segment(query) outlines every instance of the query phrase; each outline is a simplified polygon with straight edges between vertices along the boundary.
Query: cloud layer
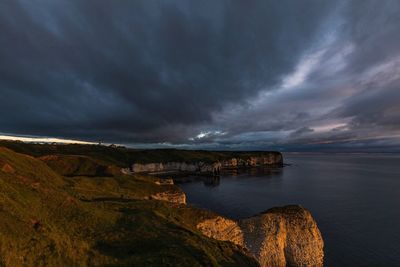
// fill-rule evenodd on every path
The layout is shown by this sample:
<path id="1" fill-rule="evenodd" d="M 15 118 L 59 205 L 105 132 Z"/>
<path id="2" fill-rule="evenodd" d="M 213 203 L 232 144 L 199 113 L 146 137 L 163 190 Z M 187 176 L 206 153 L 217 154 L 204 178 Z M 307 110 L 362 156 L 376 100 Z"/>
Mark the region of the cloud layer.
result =
<path id="1" fill-rule="evenodd" d="M 47 136 L 91 141 L 96 140 L 144 146 L 177 146 L 220 149 L 265 149 L 270 148 L 286 150 L 313 149 L 399 149 L 400 140 L 400 3 L 396 1 L 245 1 L 69 1 L 7 0 L 0 3 L 0 132 L 11 134 Z"/>

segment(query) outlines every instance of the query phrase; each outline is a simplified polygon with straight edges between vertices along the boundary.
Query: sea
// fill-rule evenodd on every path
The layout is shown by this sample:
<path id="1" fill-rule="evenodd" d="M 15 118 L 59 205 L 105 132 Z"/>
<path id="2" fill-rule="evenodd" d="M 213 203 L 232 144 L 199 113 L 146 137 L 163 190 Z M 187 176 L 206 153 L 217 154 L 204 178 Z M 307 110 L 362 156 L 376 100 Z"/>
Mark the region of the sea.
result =
<path id="1" fill-rule="evenodd" d="M 400 266 L 400 154 L 334 154 L 312 153 L 284 153 L 284 162 L 289 165 L 282 168 L 258 168 L 241 171 L 227 172 L 219 177 L 193 177 L 178 185 L 186 192 L 188 204 L 209 209 L 233 219 L 250 217 L 273 207 L 295 204 L 301 205 L 310 211 L 316 221 L 324 239 L 325 247 L 325 255 L 324 266 Z"/>

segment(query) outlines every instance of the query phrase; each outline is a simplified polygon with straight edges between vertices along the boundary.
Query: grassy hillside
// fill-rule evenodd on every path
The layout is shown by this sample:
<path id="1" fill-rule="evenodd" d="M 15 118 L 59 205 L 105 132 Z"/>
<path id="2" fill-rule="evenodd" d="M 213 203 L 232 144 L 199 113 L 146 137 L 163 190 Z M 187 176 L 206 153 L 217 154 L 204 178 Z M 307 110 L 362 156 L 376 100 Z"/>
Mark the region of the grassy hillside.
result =
<path id="1" fill-rule="evenodd" d="M 122 167 L 126 167 L 135 162 L 139 163 L 162 162 L 172 161 L 191 162 L 199 161 L 210 162 L 237 157 L 247 158 L 253 156 L 258 156 L 269 153 L 275 153 L 279 154 L 279 152 L 245 152 L 223 151 L 182 150 L 172 149 L 162 149 L 142 150 L 119 147 L 113 147 L 98 145 L 84 145 L 72 144 L 64 145 L 42 144 L 29 144 L 20 142 L 8 141 L 0 141 L 0 146 L 6 147 L 17 152 L 37 157 L 51 155 L 77 155 L 88 156 L 94 159 L 99 160 Z"/>
<path id="2" fill-rule="evenodd" d="M 177 204 L 153 200 L 148 200 L 150 195 L 160 192 L 180 190 L 172 185 L 157 185 L 154 178 L 143 176 L 126 176 L 119 173 L 117 168 L 109 165 L 111 161 L 122 165 L 124 152 L 118 151 L 109 156 L 104 153 L 109 148 L 94 146 L 81 146 L 74 152 L 75 146 L 50 146 L 28 145 L 20 143 L 8 143 L 8 147 L 27 154 L 18 153 L 0 146 L 0 266 L 257 266 L 256 262 L 235 245 L 207 238 L 198 232 L 194 227 L 201 218 L 216 216 L 213 213 Z"/>

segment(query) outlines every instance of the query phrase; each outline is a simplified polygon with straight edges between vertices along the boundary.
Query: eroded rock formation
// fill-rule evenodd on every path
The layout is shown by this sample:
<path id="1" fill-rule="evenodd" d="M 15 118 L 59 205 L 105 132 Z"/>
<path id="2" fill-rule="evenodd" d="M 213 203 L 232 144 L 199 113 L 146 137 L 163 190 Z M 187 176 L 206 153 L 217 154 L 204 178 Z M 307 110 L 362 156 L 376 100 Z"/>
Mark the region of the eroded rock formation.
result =
<path id="1" fill-rule="evenodd" d="M 205 162 L 201 161 L 188 163 L 189 162 L 171 162 L 141 163 L 136 163 L 132 164 L 130 172 L 134 173 L 146 173 L 169 172 L 179 172 L 202 173 L 206 173 L 219 174 L 222 169 L 231 169 L 243 167 L 251 167 L 260 166 L 277 165 L 281 166 L 283 163 L 282 155 L 279 153 L 270 153 L 257 157 L 245 157 L 241 158 L 239 157 L 221 160 L 213 162 Z"/>
<path id="2" fill-rule="evenodd" d="M 182 204 L 186 204 L 186 195 L 182 190 L 182 189 L 174 185 L 173 179 L 169 178 L 165 178 L 167 179 L 157 179 L 153 182 L 157 185 L 161 186 L 166 190 L 150 195 L 149 199 L 151 199 L 165 201 L 173 203 Z"/>
<path id="3" fill-rule="evenodd" d="M 223 241 L 229 241 L 243 247 L 244 243 L 243 233 L 238 224 L 238 223 L 232 220 L 225 218 L 221 216 L 218 216 L 214 218 L 207 219 L 197 224 L 197 228 L 205 235 L 212 238 Z"/>
<path id="4" fill-rule="evenodd" d="M 160 185 L 174 185 L 174 182 L 172 178 L 166 178 L 162 179 L 159 179 L 155 181 L 155 184 Z"/>
<path id="5" fill-rule="evenodd" d="M 221 169 L 221 162 L 207 163 L 203 162 L 199 162 L 192 163 L 180 162 L 154 163 L 149 163 L 145 164 L 137 163 L 132 164 L 131 169 L 133 173 L 146 173 L 167 172 L 188 172 L 193 173 L 193 172 L 218 174 Z"/>
<path id="6" fill-rule="evenodd" d="M 256 216 L 249 218 L 237 221 L 230 220 L 220 216 L 200 222 L 197 227 L 202 233 L 209 237 L 219 240 L 230 241 L 247 249 L 258 261 L 262 267 L 271 266 L 323 266 L 323 256 L 324 258 L 322 237 L 315 221 L 311 216 L 310 212 L 300 206 L 291 205 L 280 208 L 274 208 Z"/>
<path id="7" fill-rule="evenodd" d="M 165 201 L 173 203 L 182 204 L 186 204 L 186 196 L 184 192 L 179 190 L 170 190 L 168 191 L 160 192 L 152 195 L 148 198 L 151 199 Z"/>

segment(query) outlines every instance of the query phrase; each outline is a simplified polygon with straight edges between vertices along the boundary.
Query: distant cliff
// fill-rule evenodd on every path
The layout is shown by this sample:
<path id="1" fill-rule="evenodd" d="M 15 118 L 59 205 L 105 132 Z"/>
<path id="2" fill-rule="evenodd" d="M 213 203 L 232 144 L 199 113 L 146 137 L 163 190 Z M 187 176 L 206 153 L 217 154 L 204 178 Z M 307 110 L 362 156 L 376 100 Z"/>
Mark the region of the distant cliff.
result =
<path id="1" fill-rule="evenodd" d="M 205 173 L 218 174 L 224 169 L 231 169 L 247 167 L 266 166 L 283 166 L 283 158 L 281 153 L 277 152 L 265 152 L 258 155 L 254 155 L 252 156 L 246 155 L 229 158 L 221 159 L 209 162 L 203 161 L 202 160 L 191 162 L 182 161 L 141 163 L 133 163 L 129 171 L 133 173 L 148 173 L 171 172 Z"/>
<path id="2" fill-rule="evenodd" d="M 258 164 L 283 164 L 282 153 L 271 151 L 217 151 L 195 150 L 163 149 L 134 149 L 121 147 L 98 145 L 88 145 L 68 144 L 64 145 L 50 144 L 37 144 L 7 141 L 0 140 L 0 145 L 17 152 L 37 157 L 52 155 L 75 155 L 88 156 L 94 159 L 103 161 L 110 165 L 114 165 L 123 168 L 136 164 L 182 163 L 192 164 L 197 163 L 210 164 L 220 162 L 223 167 L 242 166 Z M 263 158 L 262 162 L 254 158 Z"/>

